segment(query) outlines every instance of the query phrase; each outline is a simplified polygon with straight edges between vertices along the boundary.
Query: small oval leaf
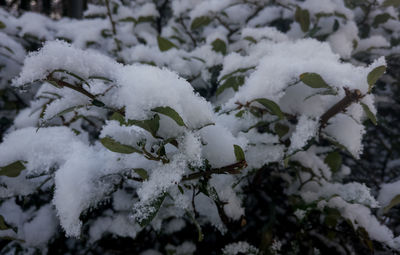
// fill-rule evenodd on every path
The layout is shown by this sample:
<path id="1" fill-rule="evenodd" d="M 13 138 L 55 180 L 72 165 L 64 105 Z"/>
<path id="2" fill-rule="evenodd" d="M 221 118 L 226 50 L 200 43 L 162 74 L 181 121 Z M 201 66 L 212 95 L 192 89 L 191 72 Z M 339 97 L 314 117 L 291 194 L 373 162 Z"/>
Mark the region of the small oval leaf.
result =
<path id="1" fill-rule="evenodd" d="M 340 170 L 342 163 L 342 158 L 339 152 L 335 151 L 331 152 L 325 157 L 324 163 L 328 165 L 332 172 L 334 173 Z"/>
<path id="2" fill-rule="evenodd" d="M 176 49 L 177 47 L 177 46 L 167 39 L 163 37 L 159 36 L 157 38 L 158 45 L 161 52 L 162 50 L 162 52 L 170 50 L 170 49 L 175 47 Z"/>
<path id="3" fill-rule="evenodd" d="M 381 14 L 380 14 L 376 16 L 375 17 L 373 21 L 372 26 L 376 28 L 377 27 L 381 24 L 386 23 L 391 17 L 392 16 L 388 13 L 383 13 Z"/>
<path id="4" fill-rule="evenodd" d="M 305 32 L 306 32 L 309 30 L 310 22 L 310 15 L 308 10 L 304 10 L 298 7 L 297 8 L 295 14 L 295 21 L 299 23 L 302 31 Z"/>
<path id="5" fill-rule="evenodd" d="M 229 88 L 231 88 L 235 91 L 238 91 L 239 87 L 243 85 L 245 80 L 244 76 L 232 76 L 228 78 L 227 78 L 223 84 L 217 88 L 216 94 L 217 96 L 219 95 L 225 90 Z"/>
<path id="6" fill-rule="evenodd" d="M 7 223 L 2 215 L 0 215 L 0 230 L 1 230 L 13 229 L 14 228 Z"/>
<path id="7" fill-rule="evenodd" d="M 186 126 L 182 118 L 181 117 L 175 110 L 168 106 L 164 106 L 166 107 L 157 107 L 151 110 L 154 112 L 156 112 L 167 116 L 174 120 L 179 126 Z"/>
<path id="8" fill-rule="evenodd" d="M 371 111 L 367 105 L 361 102 L 360 103 L 369 120 L 375 125 L 377 125 L 377 121 L 376 117 Z"/>
<path id="9" fill-rule="evenodd" d="M 386 66 L 382 65 L 375 68 L 369 73 L 367 77 L 367 81 L 369 86 L 369 92 L 370 92 L 372 88 L 379 78 L 384 74 L 386 70 Z"/>
<path id="10" fill-rule="evenodd" d="M 19 176 L 20 174 L 25 168 L 24 163 L 23 165 L 22 161 L 17 161 L 5 166 L 0 168 L 0 176 L 15 177 Z"/>
<path id="11" fill-rule="evenodd" d="M 224 55 L 226 55 L 227 51 L 227 47 L 225 42 L 224 41 L 220 39 L 217 39 L 213 41 L 211 45 L 213 46 L 212 49 L 213 50 L 216 52 L 219 52 L 223 54 Z"/>
<path id="12" fill-rule="evenodd" d="M 107 136 L 101 139 L 100 140 L 104 147 L 105 147 L 111 151 L 118 153 L 129 154 L 136 152 L 137 153 L 142 153 L 139 150 L 131 146 L 122 144 Z"/>
<path id="13" fill-rule="evenodd" d="M 6 26 L 1 20 L 0 23 L 0 29 L 4 29 Z"/>
<path id="14" fill-rule="evenodd" d="M 234 151 L 236 159 L 239 162 L 245 160 L 245 155 L 241 147 L 240 146 L 235 144 L 234 147 Z"/>
<path id="15" fill-rule="evenodd" d="M 286 125 L 280 123 L 276 123 L 274 127 L 275 132 L 279 137 L 280 138 L 281 138 L 286 135 L 289 131 L 289 127 Z"/>
<path id="16" fill-rule="evenodd" d="M 400 0 L 385 0 L 382 5 L 384 7 L 392 6 L 397 7 L 399 7 L 400 5 Z"/>
<path id="17" fill-rule="evenodd" d="M 313 88 L 327 88 L 331 89 L 331 88 L 323 79 L 319 74 L 315 73 L 308 73 L 308 72 L 300 75 L 300 80 L 306 85 Z"/>
<path id="18" fill-rule="evenodd" d="M 168 193 L 163 193 L 152 201 L 150 204 L 142 206 L 144 207 L 140 209 L 143 211 L 145 211 L 147 212 L 146 217 L 144 217 L 136 220 L 141 227 L 144 227 L 148 225 L 154 218 L 157 214 L 167 194 Z"/>
<path id="19" fill-rule="evenodd" d="M 283 119 L 284 117 L 284 115 L 279 106 L 274 102 L 268 99 L 264 98 L 260 98 L 252 100 L 255 101 L 261 104 L 268 109 L 271 113 L 271 114 L 275 115 L 279 117 L 279 119 Z"/>
<path id="20" fill-rule="evenodd" d="M 142 168 L 137 168 L 133 169 L 135 172 L 136 173 L 144 180 L 148 180 L 149 178 L 148 174 L 146 170 Z"/>
<path id="21" fill-rule="evenodd" d="M 389 206 L 388 204 L 385 208 L 384 206 L 383 212 L 386 213 L 393 207 L 399 204 L 400 204 L 400 195 L 398 195 L 394 197 L 389 204 Z"/>
<path id="22" fill-rule="evenodd" d="M 210 17 L 206 16 L 200 16 L 202 17 L 198 17 L 193 20 L 190 27 L 192 31 L 193 30 L 200 28 L 200 27 L 208 25 L 212 20 Z"/>

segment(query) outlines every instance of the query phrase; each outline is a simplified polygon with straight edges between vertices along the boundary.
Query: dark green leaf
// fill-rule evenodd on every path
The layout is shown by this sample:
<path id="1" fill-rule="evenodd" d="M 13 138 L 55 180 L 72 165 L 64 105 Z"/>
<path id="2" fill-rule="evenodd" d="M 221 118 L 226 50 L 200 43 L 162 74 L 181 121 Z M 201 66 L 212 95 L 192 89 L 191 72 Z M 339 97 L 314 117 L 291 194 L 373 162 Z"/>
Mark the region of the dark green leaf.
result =
<path id="1" fill-rule="evenodd" d="M 236 159 L 239 162 L 245 160 L 245 155 L 241 147 L 240 146 L 235 144 L 234 147 L 234 151 Z"/>
<path id="2" fill-rule="evenodd" d="M 140 16 L 138 19 L 137 23 L 140 24 L 138 23 L 152 22 L 154 21 L 154 17 L 152 16 Z"/>
<path id="3" fill-rule="evenodd" d="M 386 70 L 386 66 L 382 65 L 382 66 L 377 67 L 372 70 L 368 75 L 367 77 L 367 81 L 369 86 L 369 90 L 370 92 L 372 88 L 378 79 L 384 74 Z"/>
<path id="4" fill-rule="evenodd" d="M 383 212 L 386 213 L 393 207 L 399 204 L 400 204 L 400 195 L 398 195 L 394 197 L 389 204 L 389 206 L 388 204 L 385 208 L 384 206 Z"/>
<path id="5" fill-rule="evenodd" d="M 241 72 L 242 73 L 255 68 L 255 66 L 250 66 L 252 67 L 245 68 L 241 68 L 227 74 L 222 77 L 220 77 L 222 78 L 218 81 L 221 82 L 226 79 L 230 78 L 233 74 Z"/>
<path id="6" fill-rule="evenodd" d="M 144 129 L 152 134 L 152 136 L 156 137 L 156 134 L 159 128 L 159 122 L 160 118 L 158 114 L 155 114 L 153 118 L 148 120 L 140 120 L 142 121 L 136 120 L 128 120 L 127 124 L 130 125 L 134 125 L 140 127 Z"/>
<path id="7" fill-rule="evenodd" d="M 299 23 L 301 28 L 303 32 L 307 32 L 309 30 L 310 22 L 310 15 L 308 10 L 304 10 L 298 7 L 297 8 L 295 14 L 295 21 Z"/>
<path id="8" fill-rule="evenodd" d="M 20 174 L 25 168 L 24 163 L 23 165 L 22 161 L 16 161 L 10 164 L 0 168 L 0 176 L 15 177 L 19 176 Z"/>
<path id="9" fill-rule="evenodd" d="M 121 113 L 115 112 L 114 112 L 110 118 L 110 120 L 114 120 L 118 121 L 121 125 L 125 125 L 126 124 L 125 122 L 125 118 Z"/>
<path id="10" fill-rule="evenodd" d="M 280 138 L 281 138 L 289 132 L 289 127 L 286 125 L 280 123 L 276 123 L 274 127 L 275 132 L 279 137 Z"/>
<path id="11" fill-rule="evenodd" d="M 257 43 L 256 39 L 254 39 L 254 38 L 250 36 L 245 36 L 247 37 L 242 38 L 249 41 L 253 43 Z"/>
<path id="12" fill-rule="evenodd" d="M 337 19 L 336 18 L 333 26 L 333 32 L 335 32 L 339 29 L 340 25 Z"/>
<path id="13" fill-rule="evenodd" d="M 227 52 L 227 48 L 226 44 L 223 40 L 219 39 L 217 39 L 212 42 L 212 44 L 213 48 L 212 48 L 215 52 L 219 52 L 223 54 L 224 56 Z"/>
<path id="14" fill-rule="evenodd" d="M 125 18 L 117 20 L 120 22 L 131 22 L 136 23 L 137 22 L 135 18 L 133 17 L 127 17 Z"/>
<path id="15" fill-rule="evenodd" d="M 148 225 L 154 218 L 157 214 L 167 194 L 168 193 L 163 193 L 152 201 L 150 204 L 145 206 L 147 208 L 141 208 L 144 210 L 148 213 L 145 218 L 137 220 L 139 225 L 142 227 L 144 227 Z"/>
<path id="16" fill-rule="evenodd" d="M 168 106 L 164 106 L 166 107 L 157 107 L 151 110 L 154 112 L 156 112 L 167 116 L 174 120 L 179 126 L 185 126 L 185 124 L 182 118 L 181 117 L 175 110 Z"/>
<path id="17" fill-rule="evenodd" d="M 0 23 L 0 29 L 4 29 L 6 26 L 1 20 Z"/>
<path id="18" fill-rule="evenodd" d="M 383 13 L 381 14 L 380 14 L 376 16 L 375 16 L 372 26 L 376 28 L 377 26 L 378 28 L 378 25 L 385 23 L 391 18 L 391 15 L 388 13 Z"/>
<path id="19" fill-rule="evenodd" d="M 377 121 L 376 117 L 371 111 L 367 105 L 361 102 L 360 103 L 369 120 L 375 125 L 377 125 Z"/>
<path id="20" fill-rule="evenodd" d="M 310 87 L 315 88 L 331 88 L 323 79 L 319 74 L 315 73 L 304 73 L 300 75 L 300 80 L 305 84 Z"/>
<path id="21" fill-rule="evenodd" d="M 0 217 L 0 230 L 14 229 L 13 228 L 12 226 L 11 226 L 5 221 L 3 216 L 1 214 Z"/>
<path id="22" fill-rule="evenodd" d="M 244 77 L 245 76 L 232 76 L 225 80 L 225 81 L 222 85 L 217 88 L 216 94 L 217 96 L 221 94 L 225 89 L 231 88 L 235 91 L 238 91 L 238 88 L 243 85 L 245 80 Z"/>
<path id="23" fill-rule="evenodd" d="M 328 90 L 319 91 L 308 96 L 302 101 L 304 101 L 308 100 L 308 99 L 317 95 L 337 95 L 337 92 L 333 89 L 326 89 Z"/>
<path id="24" fill-rule="evenodd" d="M 212 20 L 210 17 L 206 16 L 203 16 L 195 18 L 191 24 L 190 28 L 192 29 L 190 30 L 194 30 L 200 28 L 200 27 L 208 25 Z"/>
<path id="25" fill-rule="evenodd" d="M 148 174 L 146 170 L 142 168 L 134 168 L 133 170 L 144 180 L 148 180 L 149 178 Z"/>
<path id="26" fill-rule="evenodd" d="M 92 102 L 93 105 L 99 107 L 103 107 L 106 105 L 104 103 L 96 99 L 93 99 Z"/>
<path id="27" fill-rule="evenodd" d="M 245 110 L 241 110 L 235 114 L 236 117 L 241 118 L 245 112 Z"/>
<path id="28" fill-rule="evenodd" d="M 122 144 L 118 142 L 110 137 L 109 138 L 108 136 L 101 139 L 100 140 L 104 147 L 105 147 L 111 151 L 118 153 L 129 154 L 136 152 L 137 153 L 141 153 L 141 151 L 131 146 Z"/>
<path id="29" fill-rule="evenodd" d="M 391 6 L 398 7 L 400 6 L 400 0 L 387 0 L 383 2 L 382 6 L 385 7 Z"/>
<path id="30" fill-rule="evenodd" d="M 175 47 L 176 49 L 177 47 L 177 46 L 167 39 L 163 37 L 159 36 L 157 38 L 158 46 L 161 52 L 162 50 L 162 52 L 166 51 L 170 50 L 170 49 Z"/>
<path id="31" fill-rule="evenodd" d="M 204 236 L 200 225 L 195 218 L 191 213 L 187 211 L 187 213 L 193 222 L 197 229 L 198 233 L 198 242 L 202 242 L 202 241 L 204 238 Z"/>
<path id="32" fill-rule="evenodd" d="M 328 165 L 333 173 L 334 173 L 340 170 L 342 163 L 342 158 L 339 152 L 335 151 L 331 152 L 325 157 L 324 163 Z"/>
<path id="33" fill-rule="evenodd" d="M 271 114 L 275 115 L 279 117 L 279 119 L 283 119 L 284 117 L 284 115 L 279 106 L 274 102 L 268 99 L 264 98 L 259 98 L 257 99 L 251 100 L 257 102 L 261 104 L 269 110 Z"/>

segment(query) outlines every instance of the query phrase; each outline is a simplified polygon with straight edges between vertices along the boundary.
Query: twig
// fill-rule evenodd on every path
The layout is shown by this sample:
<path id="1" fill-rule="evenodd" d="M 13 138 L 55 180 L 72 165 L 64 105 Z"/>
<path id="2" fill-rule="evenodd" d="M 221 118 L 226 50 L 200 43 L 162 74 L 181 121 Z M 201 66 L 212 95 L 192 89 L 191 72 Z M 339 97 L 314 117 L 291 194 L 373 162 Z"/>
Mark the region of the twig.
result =
<path id="1" fill-rule="evenodd" d="M 120 42 L 117 38 L 116 26 L 114 20 L 113 21 L 112 16 L 110 6 L 109 0 L 105 0 L 106 4 L 107 11 L 107 15 L 109 18 L 111 24 L 112 30 L 113 35 L 115 43 L 116 43 L 117 50 L 120 51 L 121 49 Z"/>
<path id="2" fill-rule="evenodd" d="M 361 90 L 356 89 L 352 91 L 351 92 L 348 88 L 344 88 L 345 92 L 346 92 L 346 96 L 334 105 L 323 114 L 320 118 L 320 126 L 319 130 L 320 130 L 326 126 L 328 121 L 337 114 L 347 109 L 352 103 L 356 102 L 363 97 L 363 96 L 360 91 Z"/>
<path id="3" fill-rule="evenodd" d="M 212 174 L 227 174 L 225 173 L 235 174 L 239 173 L 239 171 L 247 166 L 247 162 L 244 160 L 238 162 L 224 167 L 211 169 L 207 171 L 204 171 L 193 173 L 182 178 L 182 181 L 184 181 L 196 179 L 202 177 L 207 177 L 211 175 Z"/>

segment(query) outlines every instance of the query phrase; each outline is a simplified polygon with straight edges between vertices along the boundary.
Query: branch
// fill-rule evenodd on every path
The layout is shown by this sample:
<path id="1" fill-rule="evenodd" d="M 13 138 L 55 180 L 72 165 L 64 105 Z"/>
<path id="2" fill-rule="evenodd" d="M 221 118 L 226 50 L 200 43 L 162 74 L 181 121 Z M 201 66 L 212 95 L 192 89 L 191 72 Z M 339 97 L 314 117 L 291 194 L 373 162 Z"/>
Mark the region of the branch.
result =
<path id="1" fill-rule="evenodd" d="M 344 88 L 346 95 L 346 96 L 334 105 L 323 114 L 320 119 L 320 130 L 326 126 L 328 121 L 337 114 L 346 110 L 352 103 L 356 102 L 363 97 L 363 96 L 360 91 L 361 90 L 356 89 L 352 91 L 351 92 L 348 88 Z"/>
<path id="2" fill-rule="evenodd" d="M 96 99 L 96 96 L 95 96 L 86 90 L 82 87 L 75 86 L 62 80 L 55 78 L 54 78 L 51 74 L 46 77 L 46 81 L 47 81 L 51 83 L 55 82 L 58 86 L 62 87 L 66 87 L 74 90 L 94 100 Z"/>
<path id="3" fill-rule="evenodd" d="M 207 171 L 204 171 L 193 173 L 182 178 L 182 181 L 184 181 L 196 179 L 202 177 L 208 177 L 212 174 L 224 174 L 228 173 L 231 174 L 235 174 L 239 173 L 239 171 L 247 166 L 247 162 L 244 160 L 238 162 L 224 167 L 211 169 Z"/>
<path id="4" fill-rule="evenodd" d="M 107 15 L 109 18 L 111 24 L 112 30 L 113 35 L 115 43 L 116 43 L 117 50 L 120 51 L 121 49 L 120 42 L 117 38 L 116 36 L 117 36 L 115 21 L 112 18 L 112 16 L 110 6 L 109 0 L 105 0 L 106 4 L 107 11 Z"/>

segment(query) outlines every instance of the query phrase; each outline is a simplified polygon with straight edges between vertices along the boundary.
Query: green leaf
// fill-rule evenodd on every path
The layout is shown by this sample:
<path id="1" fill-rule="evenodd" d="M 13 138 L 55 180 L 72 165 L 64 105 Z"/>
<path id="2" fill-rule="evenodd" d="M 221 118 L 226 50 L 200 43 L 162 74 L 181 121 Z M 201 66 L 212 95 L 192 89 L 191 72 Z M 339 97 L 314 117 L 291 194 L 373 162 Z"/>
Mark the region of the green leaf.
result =
<path id="1" fill-rule="evenodd" d="M 192 29 L 190 30 L 194 30 L 200 28 L 200 27 L 208 25 L 212 20 L 210 17 L 206 16 L 203 16 L 195 18 L 191 24 L 190 28 Z"/>
<path id="2" fill-rule="evenodd" d="M 22 161 L 16 161 L 10 164 L 0 168 L 0 176 L 15 177 L 19 176 L 20 174 L 25 168 L 24 163 L 23 165 Z"/>
<path id="3" fill-rule="evenodd" d="M 151 110 L 154 112 L 156 112 L 167 116 L 174 120 L 179 126 L 186 126 L 182 118 L 181 117 L 175 110 L 168 106 L 164 106 L 166 107 L 157 107 Z"/>
<path id="4" fill-rule="evenodd" d="M 0 29 L 4 29 L 6 26 L 1 20 L 0 23 Z"/>
<path id="5" fill-rule="evenodd" d="M 165 52 L 163 51 L 167 51 L 174 47 L 177 48 L 177 46 L 167 39 L 163 37 L 159 36 L 158 35 L 157 40 L 160 51 Z"/>
<path id="6" fill-rule="evenodd" d="M 281 138 L 286 135 L 289 131 L 289 127 L 286 125 L 280 123 L 276 123 L 274 127 L 275 132 L 279 137 L 280 138 Z"/>
<path id="7" fill-rule="evenodd" d="M 326 157 L 324 161 L 324 163 L 328 165 L 332 172 L 334 173 L 340 170 L 342 163 L 342 158 L 339 152 L 337 151 L 332 151 L 334 152 L 330 152 Z"/>
<path id="8" fill-rule="evenodd" d="M 109 138 L 108 136 L 101 139 L 100 140 L 104 147 L 105 147 L 111 151 L 118 153 L 129 154 L 136 152 L 137 153 L 142 153 L 141 151 L 131 146 L 122 144 L 118 142 L 110 137 Z"/>
<path id="9" fill-rule="evenodd" d="M 384 206 L 383 212 L 386 213 L 393 207 L 399 204 L 400 204 L 400 195 L 398 195 L 394 197 L 389 204 L 389 206 L 388 204 L 385 208 Z"/>
<path id="10" fill-rule="evenodd" d="M 372 70 L 368 75 L 367 77 L 367 81 L 369 86 L 369 92 L 370 92 L 372 88 L 378 79 L 384 74 L 386 70 L 386 66 L 382 65 L 382 66 L 377 67 Z"/>
<path id="11" fill-rule="evenodd" d="M 149 178 L 148 174 L 146 170 L 142 168 L 134 168 L 133 170 L 144 180 L 148 180 Z"/>
<path id="12" fill-rule="evenodd" d="M 242 73 L 252 69 L 255 69 L 255 66 L 250 66 L 252 67 L 245 68 L 241 68 L 231 72 L 227 74 L 222 77 L 220 77 L 222 78 L 218 81 L 221 82 L 226 79 L 230 78 L 233 74 L 241 72 Z"/>
<path id="13" fill-rule="evenodd" d="M 127 17 L 125 18 L 120 19 L 117 21 L 122 22 L 131 22 L 136 23 L 137 22 L 135 18 L 133 17 Z"/>
<path id="14" fill-rule="evenodd" d="M 377 121 L 376 117 L 371 111 L 367 105 L 361 102 L 360 103 L 369 120 L 375 125 L 377 125 Z"/>
<path id="15" fill-rule="evenodd" d="M 203 233 L 200 225 L 192 214 L 188 211 L 187 212 L 187 213 L 193 222 L 198 232 L 198 242 L 202 242 L 204 238 L 204 234 Z"/>
<path id="16" fill-rule="evenodd" d="M 103 107 L 106 105 L 104 103 L 96 99 L 93 99 L 92 102 L 93 105 L 99 107 Z"/>
<path id="17" fill-rule="evenodd" d="M 145 205 L 145 206 L 146 207 L 141 209 L 149 213 L 142 219 L 138 219 L 137 221 L 140 226 L 143 227 L 147 226 L 154 218 L 157 214 L 167 194 L 168 193 L 163 193 L 152 201 L 149 205 Z"/>
<path id="18" fill-rule="evenodd" d="M 236 159 L 239 162 L 245 160 L 245 155 L 241 147 L 240 146 L 235 144 L 234 147 L 234 151 Z"/>
<path id="19" fill-rule="evenodd" d="M 247 36 L 242 39 L 244 39 L 249 41 L 253 43 L 257 43 L 257 40 L 255 39 L 253 38 L 255 37 Z"/>
<path id="20" fill-rule="evenodd" d="M 217 39 L 213 41 L 211 45 L 213 46 L 212 50 L 216 51 L 214 52 L 219 52 L 223 54 L 224 55 L 226 55 L 227 51 L 227 47 L 225 42 L 224 41 L 220 39 Z"/>
<path id="21" fill-rule="evenodd" d="M 160 118 L 158 114 L 155 114 L 153 118 L 148 120 L 128 120 L 127 125 L 134 125 L 142 128 L 151 133 L 153 137 L 154 137 L 158 136 L 156 134 L 159 128 L 159 122 Z"/>
<path id="22" fill-rule="evenodd" d="M 217 88 L 216 94 L 217 96 L 221 94 L 225 89 L 231 88 L 235 91 L 238 91 L 238 88 L 243 85 L 245 80 L 244 77 L 245 76 L 232 76 L 225 80 L 225 81 L 222 85 Z"/>
<path id="23" fill-rule="evenodd" d="M 125 125 L 126 124 L 125 119 L 125 118 L 121 113 L 115 112 L 111 115 L 110 120 L 114 120 L 118 121 L 121 125 Z"/>
<path id="24" fill-rule="evenodd" d="M 299 23 L 302 31 L 305 32 L 306 32 L 309 30 L 310 22 L 310 15 L 308 10 L 304 10 L 298 7 L 297 8 L 295 14 L 295 21 Z"/>
<path id="25" fill-rule="evenodd" d="M 398 7 L 400 6 L 400 0 L 387 0 L 383 2 L 382 6 L 385 7 L 391 6 Z"/>
<path id="26" fill-rule="evenodd" d="M 275 115 L 279 117 L 279 119 L 283 119 L 284 117 L 284 115 L 279 106 L 274 102 L 268 99 L 264 98 L 258 98 L 251 101 L 255 101 L 261 104 L 269 110 L 271 114 Z"/>
<path id="27" fill-rule="evenodd" d="M 308 86 L 314 88 L 327 88 L 331 89 L 331 88 L 323 79 L 319 74 L 315 73 L 303 73 L 299 77 L 302 82 Z"/>
<path id="28" fill-rule="evenodd" d="M 391 18 L 391 15 L 388 13 L 384 13 L 380 14 L 376 16 L 375 17 L 373 21 L 372 26 L 376 28 L 377 26 L 378 28 L 378 25 L 385 23 Z"/>
<path id="29" fill-rule="evenodd" d="M 1 214 L 0 217 L 0 230 L 14 229 L 13 228 L 12 226 L 11 226 L 5 221 L 3 216 Z"/>
<path id="30" fill-rule="evenodd" d="M 337 95 L 337 92 L 333 89 L 326 89 L 328 90 L 319 91 L 308 96 L 302 101 L 304 101 L 308 100 L 308 99 L 313 97 L 317 95 Z"/>

